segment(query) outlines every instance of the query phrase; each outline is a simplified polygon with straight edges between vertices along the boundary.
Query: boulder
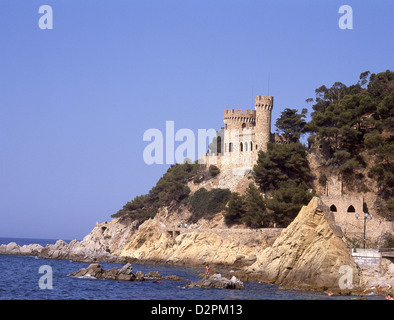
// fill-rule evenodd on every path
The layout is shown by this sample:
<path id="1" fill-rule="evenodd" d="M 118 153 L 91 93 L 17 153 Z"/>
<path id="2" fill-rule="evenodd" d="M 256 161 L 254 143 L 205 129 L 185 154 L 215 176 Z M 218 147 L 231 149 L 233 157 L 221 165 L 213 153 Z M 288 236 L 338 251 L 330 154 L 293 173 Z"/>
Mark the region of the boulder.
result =
<path id="1" fill-rule="evenodd" d="M 349 250 L 342 239 L 343 235 L 340 228 L 336 226 L 333 214 L 329 209 L 318 197 L 314 197 L 307 206 L 303 207 L 290 225 L 284 230 L 271 247 L 266 248 L 252 265 L 235 273 L 242 279 L 274 283 L 286 287 L 308 289 L 339 289 L 340 284 L 342 265 L 352 269 L 352 286 L 358 285 L 360 280 L 359 270 L 354 261 Z"/>
<path id="2" fill-rule="evenodd" d="M 234 276 L 230 279 L 221 276 L 221 274 L 215 274 L 211 276 L 208 279 L 204 278 L 196 282 L 192 282 L 186 285 L 186 288 L 192 288 L 196 287 L 203 288 L 212 288 L 233 289 L 244 289 L 244 284 L 238 279 Z"/>

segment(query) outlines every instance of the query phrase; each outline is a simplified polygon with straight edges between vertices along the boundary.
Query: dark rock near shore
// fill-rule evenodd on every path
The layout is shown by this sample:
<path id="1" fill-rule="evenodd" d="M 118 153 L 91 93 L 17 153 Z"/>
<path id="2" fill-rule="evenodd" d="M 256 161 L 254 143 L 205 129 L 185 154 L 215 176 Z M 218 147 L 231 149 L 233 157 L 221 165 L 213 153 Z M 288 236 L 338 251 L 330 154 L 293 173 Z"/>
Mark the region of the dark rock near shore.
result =
<path id="1" fill-rule="evenodd" d="M 132 265 L 129 263 L 125 264 L 121 269 L 115 268 L 104 270 L 99 263 L 94 263 L 85 268 L 81 269 L 75 272 L 68 274 L 67 276 L 88 278 L 103 279 L 111 280 L 132 281 L 158 280 L 164 279 L 173 281 L 177 281 L 184 280 L 175 275 L 168 276 L 164 277 L 157 271 L 151 271 L 146 274 L 141 271 L 137 271 L 134 275 Z"/>
<path id="2" fill-rule="evenodd" d="M 136 276 L 132 273 L 133 269 L 132 265 L 129 263 L 124 266 L 120 269 L 116 268 L 116 267 L 108 270 L 104 270 L 99 263 L 94 263 L 85 268 L 81 269 L 77 271 L 67 275 L 68 276 L 78 277 L 91 278 L 101 279 L 116 280 L 131 281 L 136 280 Z"/>

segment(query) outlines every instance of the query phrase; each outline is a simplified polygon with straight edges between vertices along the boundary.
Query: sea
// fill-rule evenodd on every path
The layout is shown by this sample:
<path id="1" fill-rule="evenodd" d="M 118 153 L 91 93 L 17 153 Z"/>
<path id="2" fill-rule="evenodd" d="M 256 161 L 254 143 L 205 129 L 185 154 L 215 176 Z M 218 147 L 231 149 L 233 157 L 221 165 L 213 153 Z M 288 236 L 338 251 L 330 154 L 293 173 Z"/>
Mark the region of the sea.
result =
<path id="1" fill-rule="evenodd" d="M 61 260 L 47 259 L 29 255 L 0 255 L 0 300 L 216 300 L 346 300 L 359 299 L 359 297 L 351 296 L 328 296 L 327 293 L 295 290 L 285 290 L 276 285 L 256 282 L 244 282 L 245 290 L 240 290 L 185 288 L 187 282 L 200 280 L 199 274 L 204 271 L 204 266 L 198 267 L 161 264 L 133 264 L 133 273 L 140 270 L 146 273 L 157 270 L 162 276 L 171 275 L 177 275 L 187 281 L 174 281 L 164 280 L 160 282 L 148 280 L 140 282 L 133 282 L 71 277 L 67 275 L 82 268 L 86 268 L 90 263 L 76 262 L 67 259 Z M 43 246 L 56 243 L 55 239 L 36 239 L 0 238 L 0 244 L 7 244 L 14 241 L 19 245 L 37 243 Z M 111 263 L 100 263 L 105 270 L 115 267 L 121 268 L 123 264 Z M 228 269 L 218 269 L 219 272 L 228 273 Z M 367 299 L 379 299 L 372 296 Z"/>

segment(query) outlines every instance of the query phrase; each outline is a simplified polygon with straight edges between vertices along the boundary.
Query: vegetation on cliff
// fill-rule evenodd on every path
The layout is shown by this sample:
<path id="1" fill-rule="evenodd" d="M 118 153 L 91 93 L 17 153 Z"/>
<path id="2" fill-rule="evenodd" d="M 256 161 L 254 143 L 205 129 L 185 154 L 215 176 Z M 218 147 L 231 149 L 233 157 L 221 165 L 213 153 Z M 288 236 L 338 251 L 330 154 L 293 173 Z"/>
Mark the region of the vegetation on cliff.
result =
<path id="1" fill-rule="evenodd" d="M 263 197 L 253 183 L 250 183 L 244 194 L 242 195 L 238 193 L 232 193 L 225 209 L 225 223 L 230 226 L 234 224 L 244 223 L 249 227 L 257 228 L 268 227 L 274 221 L 272 213 L 266 210 L 266 206 Z"/>
<path id="2" fill-rule="evenodd" d="M 202 168 L 202 166 L 198 164 L 192 164 L 187 162 L 185 163 L 172 165 L 167 171 L 159 180 L 155 186 L 150 190 L 148 194 L 135 197 L 133 200 L 126 203 L 121 210 L 111 216 L 114 218 L 126 215 L 141 221 L 154 217 L 160 207 L 169 206 L 172 202 L 179 203 L 188 197 L 190 190 L 186 183 L 189 180 L 196 176 Z"/>
<path id="3" fill-rule="evenodd" d="M 229 199 L 231 193 L 229 189 L 222 189 L 218 188 L 208 191 L 204 188 L 201 188 L 195 192 L 189 199 L 190 206 L 190 210 L 192 214 L 189 219 L 189 222 L 195 223 L 201 218 L 210 218 L 214 215 L 224 210 L 226 204 Z"/>
<path id="4" fill-rule="evenodd" d="M 308 98 L 309 102 L 314 101 L 312 118 L 305 128 L 311 135 L 308 139 L 310 146 L 320 149 L 326 161 L 327 166 L 336 167 L 345 180 L 357 179 L 361 181 L 364 177 L 363 173 L 368 166 L 368 177 L 376 180 L 379 188 L 378 194 L 385 204 L 381 209 L 380 214 L 390 219 L 394 218 L 393 188 L 394 184 L 393 158 L 394 152 L 393 130 L 394 126 L 394 72 L 389 70 L 374 75 L 367 71 L 360 75 L 360 79 L 356 84 L 347 86 L 340 82 L 336 82 L 329 89 L 324 85 L 315 90 L 316 96 L 315 100 Z"/>
<path id="5" fill-rule="evenodd" d="M 356 84 L 347 86 L 340 82 L 336 82 L 329 88 L 323 85 L 315 90 L 316 95 L 315 99 L 307 99 L 307 103 L 313 103 L 310 122 L 306 121 L 307 110 L 303 108 L 300 113 L 295 109 L 286 108 L 274 124 L 286 139 L 284 144 L 268 143 L 267 152 L 259 151 L 257 162 L 253 169 L 253 176 L 255 183 L 250 185 L 244 194 L 232 193 L 227 189 L 215 189 L 208 191 L 203 188 L 195 192 L 193 196 L 189 196 L 190 190 L 187 185 L 188 181 L 201 182 L 207 175 L 214 177 L 220 173 L 219 168 L 211 165 L 208 169 L 201 165 L 188 163 L 172 165 L 147 195 L 137 196 L 111 217 L 117 217 L 126 215 L 142 221 L 155 216 L 160 207 L 183 203 L 189 206 L 192 215 L 189 222 L 195 222 L 202 217 L 209 218 L 219 212 L 224 211 L 225 221 L 228 225 L 243 223 L 250 227 L 267 227 L 275 223 L 280 226 L 287 226 L 295 217 L 303 205 L 307 204 L 314 195 L 312 180 L 317 178 L 321 185 L 325 185 L 327 178 L 324 172 L 314 178 L 308 165 L 307 156 L 311 149 L 319 150 L 326 166 L 339 172 L 346 181 L 361 181 L 358 185 L 363 186 L 362 181 L 367 178 L 373 179 L 377 182 L 379 199 L 381 199 L 380 214 L 389 219 L 394 219 L 394 176 L 393 165 L 394 143 L 393 139 L 394 115 L 394 72 L 388 71 L 372 75 L 369 71 L 360 74 L 360 79 Z M 305 134 L 309 134 L 308 141 L 309 149 L 300 142 L 300 137 Z M 213 142 L 210 146 L 217 144 Z"/>

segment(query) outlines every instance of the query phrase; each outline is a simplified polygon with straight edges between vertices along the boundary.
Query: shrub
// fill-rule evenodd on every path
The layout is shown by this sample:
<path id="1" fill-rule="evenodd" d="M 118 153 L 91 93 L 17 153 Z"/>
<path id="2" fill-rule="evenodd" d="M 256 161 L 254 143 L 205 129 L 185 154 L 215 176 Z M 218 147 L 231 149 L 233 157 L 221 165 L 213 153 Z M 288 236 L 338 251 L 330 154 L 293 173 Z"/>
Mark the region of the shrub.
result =
<path id="1" fill-rule="evenodd" d="M 228 202 L 227 206 L 225 210 L 225 221 L 227 225 L 232 225 L 238 223 L 245 223 L 247 226 L 257 228 L 263 227 L 265 225 L 267 226 L 274 221 L 273 219 L 273 215 L 271 211 L 267 211 L 263 197 L 253 183 L 250 183 L 244 195 L 240 195 L 237 193 L 232 193 Z"/>
<path id="2" fill-rule="evenodd" d="M 220 170 L 217 166 L 213 165 L 210 165 L 209 168 L 209 172 L 212 177 L 213 177 L 217 176 L 220 172 Z"/>
<path id="3" fill-rule="evenodd" d="M 394 248 L 394 235 L 392 234 L 386 234 L 386 236 L 387 236 L 383 245 L 383 248 Z"/>
<path id="4" fill-rule="evenodd" d="M 229 189 L 219 189 L 219 188 L 208 191 L 204 188 L 202 188 L 197 191 L 189 198 L 190 208 L 192 214 L 190 218 L 189 217 L 189 222 L 193 223 L 197 222 L 201 218 L 211 218 L 215 214 L 223 210 L 229 198 L 231 193 Z"/>
<path id="5" fill-rule="evenodd" d="M 121 210 L 111 216 L 112 217 L 120 217 L 126 215 L 138 220 L 143 221 L 147 219 L 152 218 L 156 215 L 158 209 L 163 206 L 169 206 L 174 201 L 178 203 L 188 198 L 190 190 L 186 183 L 196 175 L 199 173 L 202 168 L 200 165 L 196 164 L 185 163 L 172 165 L 167 171 L 159 180 L 156 185 L 150 190 L 148 194 L 135 197 L 133 200 L 126 203 Z"/>

